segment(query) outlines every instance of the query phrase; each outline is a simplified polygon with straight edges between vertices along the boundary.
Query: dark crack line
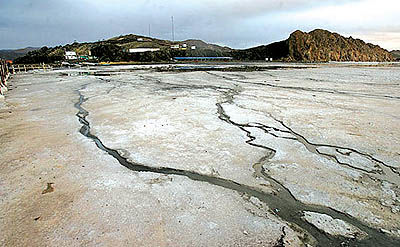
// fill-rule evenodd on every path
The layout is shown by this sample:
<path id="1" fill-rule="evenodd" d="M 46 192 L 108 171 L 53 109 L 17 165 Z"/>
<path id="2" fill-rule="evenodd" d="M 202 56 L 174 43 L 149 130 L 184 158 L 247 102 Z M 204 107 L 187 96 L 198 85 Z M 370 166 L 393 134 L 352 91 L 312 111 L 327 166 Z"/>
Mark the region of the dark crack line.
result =
<path id="1" fill-rule="evenodd" d="M 268 83 L 259 83 L 262 85 L 275 88 L 304 91 L 313 92 L 325 93 L 332 94 L 336 94 L 347 95 L 357 97 L 377 98 L 381 98 L 390 99 L 400 100 L 400 97 L 396 96 L 382 95 L 369 94 L 353 92 L 348 92 L 335 90 L 331 89 L 317 88 L 316 89 L 312 88 L 299 87 L 289 86 L 281 86 Z"/>
<path id="2" fill-rule="evenodd" d="M 240 124 L 233 121 L 230 118 L 226 113 L 222 106 L 223 103 L 217 103 L 218 115 L 219 119 L 229 124 L 239 128 L 242 131 L 246 133 L 246 135 L 249 139 L 244 142 L 249 145 L 266 150 L 268 155 L 261 157 L 257 163 L 253 167 L 259 174 L 257 175 L 262 177 L 273 184 L 278 185 L 274 187 L 280 189 L 282 188 L 291 196 L 293 200 L 297 200 L 291 192 L 287 189 L 277 180 L 273 178 L 264 172 L 262 165 L 269 162 L 269 160 L 273 158 L 276 154 L 276 150 L 266 146 L 258 144 L 252 142 L 256 140 L 256 136 L 252 136 L 251 132 L 244 128 L 258 128 L 254 126 L 247 124 Z"/>
<path id="3" fill-rule="evenodd" d="M 266 85 L 265 83 L 253 82 L 244 81 L 236 79 L 234 79 L 224 76 L 215 74 L 210 72 L 206 72 L 206 73 L 215 77 L 227 80 L 234 82 L 240 83 L 242 84 L 263 86 L 267 86 Z"/>
<path id="4" fill-rule="evenodd" d="M 286 139 L 296 141 L 302 144 L 306 149 L 306 150 L 310 152 L 318 155 L 329 160 L 333 161 L 338 164 L 364 173 L 375 174 L 382 174 L 383 170 L 377 171 L 372 171 L 368 170 L 358 167 L 352 165 L 344 162 L 341 162 L 338 157 L 334 155 L 321 152 L 318 149 L 318 147 L 324 147 L 321 145 L 314 144 L 310 142 L 302 136 L 292 130 L 285 125 L 279 120 L 271 116 L 275 121 L 279 122 L 286 128 L 290 130 L 289 133 L 293 135 L 295 137 L 283 137 L 277 136 L 269 132 L 263 128 L 264 131 L 274 136 L 274 137 Z M 343 155 L 343 153 L 338 152 L 338 153 Z"/>
<path id="5" fill-rule="evenodd" d="M 326 144 L 316 144 L 309 141 L 305 137 L 298 133 L 294 131 L 282 121 L 276 118 L 269 113 L 267 115 L 285 127 L 289 131 L 285 131 L 277 128 L 267 126 L 260 123 L 255 123 L 264 127 L 260 128 L 266 133 L 278 138 L 296 141 L 300 143 L 305 146 L 306 150 L 310 152 L 332 161 L 340 165 L 371 175 L 375 174 L 384 175 L 386 174 L 380 166 L 381 165 L 390 170 L 396 176 L 400 175 L 400 171 L 397 170 L 397 168 L 391 166 L 377 159 L 371 155 L 352 148 L 338 146 Z M 351 151 L 369 160 L 375 164 L 375 168 L 380 170 L 369 170 L 359 167 L 340 161 L 336 155 L 325 153 L 318 150 L 321 147 L 325 147 L 332 148 L 339 154 L 344 156 L 348 156 L 350 155 L 339 150 L 341 149 Z M 269 128 L 284 133 L 288 133 L 295 137 L 291 137 L 279 136 L 273 133 L 268 130 Z M 235 104 L 237 107 L 245 109 L 252 110 L 241 106 Z M 246 126 L 249 127 L 258 127 L 256 126 Z"/>
<path id="6" fill-rule="evenodd" d="M 256 71 L 259 72 L 275 70 L 296 70 L 312 68 L 317 68 L 310 66 L 282 66 L 278 65 L 266 66 L 241 66 L 221 67 L 217 67 L 213 64 L 208 66 L 190 66 L 192 65 L 187 66 L 163 67 L 157 68 L 156 72 L 173 72 L 177 73 L 200 72 L 208 72 L 212 71 L 229 72 L 252 72 Z"/>
<path id="7" fill-rule="evenodd" d="M 112 87 L 106 91 L 106 95 L 108 95 L 113 91 L 121 87 L 123 82 L 121 82 L 117 80 L 112 80 L 113 81 L 117 82 L 119 84 L 117 85 L 112 85 Z M 96 79 L 100 80 L 108 84 L 112 83 L 111 82 L 111 79 L 99 78 Z"/>
<path id="8" fill-rule="evenodd" d="M 285 227 L 282 227 L 282 233 L 280 237 L 277 241 L 277 243 L 272 247 L 285 247 L 285 242 L 284 240 L 286 236 Z"/>
<path id="9" fill-rule="evenodd" d="M 162 81 L 161 79 L 146 75 L 137 75 L 137 77 L 141 79 L 146 81 L 150 81 L 157 85 L 161 86 L 165 86 L 164 88 L 160 88 L 160 90 L 166 91 L 179 90 L 203 90 L 208 89 L 213 90 L 218 92 L 222 92 L 227 90 L 229 91 L 233 91 L 234 89 L 227 87 L 208 85 L 194 85 L 182 84 L 170 83 Z M 115 79 L 115 78 L 111 80 L 112 79 L 96 78 L 99 80 L 107 82 L 115 81 L 120 83 L 120 85 L 112 88 L 108 91 L 105 93 L 108 94 L 117 87 L 119 87 L 124 83 L 131 83 L 131 82 L 120 80 Z"/>
<path id="10" fill-rule="evenodd" d="M 340 164 L 341 163 L 336 156 L 328 154 L 323 153 L 319 151 L 318 152 L 318 147 L 326 147 L 333 148 L 337 151 L 338 149 L 347 150 L 348 150 L 366 158 L 389 169 L 394 173 L 398 175 L 400 175 L 399 171 L 396 170 L 396 168 L 389 165 L 380 160 L 379 160 L 371 155 L 360 151 L 353 148 L 339 146 L 335 145 L 325 144 L 321 144 L 313 143 L 308 140 L 302 135 L 296 132 L 288 126 L 281 120 L 278 119 L 271 115 L 269 116 L 281 124 L 287 129 L 295 136 L 296 136 L 300 143 L 302 143 L 307 147 L 306 143 L 307 144 L 313 146 L 318 153 L 323 155 L 332 156 L 333 156 L 336 161 Z M 343 155 L 342 153 L 338 152 L 338 153 Z"/>
<path id="11" fill-rule="evenodd" d="M 255 128 L 261 129 L 264 132 L 276 138 L 287 139 L 287 140 L 296 141 L 304 145 L 307 151 L 318 155 L 322 157 L 332 161 L 342 166 L 345 166 L 352 169 L 360 171 L 364 173 L 373 174 L 383 174 L 383 170 L 376 171 L 372 171 L 357 167 L 347 163 L 340 161 L 337 156 L 321 152 L 318 149 L 318 147 L 333 147 L 325 144 L 318 145 L 320 144 L 314 144 L 310 142 L 304 137 L 295 132 L 287 126 L 283 124 L 284 123 L 277 119 L 272 116 L 269 116 L 276 121 L 280 123 L 290 131 L 281 130 L 277 128 L 268 126 L 260 123 L 254 123 L 257 125 L 251 124 L 242 124 L 236 123 L 229 119 L 225 120 L 224 118 L 219 118 L 229 123 L 240 127 Z M 269 129 L 279 132 L 291 134 L 293 137 L 279 136 L 269 131 Z M 362 156 L 366 157 L 371 161 L 373 157 L 367 155 L 357 151 L 356 153 Z M 340 147 L 343 149 L 353 150 L 354 149 Z M 396 173 L 395 167 L 391 170 Z M 256 143 L 251 145 L 256 146 Z M 243 131 L 247 131 L 241 128 Z M 219 105 L 221 108 L 223 106 Z M 340 152 L 337 153 L 341 154 Z"/>
<path id="12" fill-rule="evenodd" d="M 331 154 L 327 154 L 319 151 L 317 147 L 328 147 L 344 149 L 352 151 L 366 158 L 387 168 L 396 175 L 400 175 L 400 171 L 393 167 L 388 165 L 381 161 L 375 158 L 371 155 L 364 153 L 354 149 L 324 144 L 315 144 L 310 142 L 303 136 L 295 132 L 281 121 L 282 120 L 277 119 L 270 114 L 269 114 L 271 118 L 278 122 L 287 129 L 288 129 L 290 133 L 294 136 L 296 140 L 304 145 L 309 152 L 317 154 L 323 157 L 335 162 L 340 165 L 369 174 L 384 174 L 383 170 L 379 167 L 380 171 L 371 171 L 340 161 L 337 156 Z M 221 78 L 235 82 L 244 83 L 248 83 L 243 81 L 232 79 L 225 76 L 218 75 L 208 72 L 208 74 Z M 287 139 L 293 139 L 288 137 L 282 137 L 274 135 L 265 129 L 262 129 L 267 133 L 272 135 L 275 137 Z M 250 84 L 263 85 L 268 85 L 263 83 L 257 83 L 249 82 Z M 231 100 L 221 103 L 233 103 L 233 95 Z M 263 126 L 267 128 L 269 126 Z M 280 131 L 279 129 L 276 131 Z M 312 148 L 309 147 L 312 146 Z"/>
<path id="13" fill-rule="evenodd" d="M 332 94 L 336 94 L 347 95 L 357 97 L 378 98 L 391 99 L 400 100 L 400 97 L 398 96 L 383 95 L 369 94 L 353 92 L 338 91 L 338 90 L 319 88 L 308 88 L 304 87 L 286 86 L 281 86 L 269 83 L 265 83 L 258 82 L 253 82 L 245 81 L 234 79 L 224 76 L 218 75 L 213 73 L 207 72 L 208 74 L 224 79 L 239 83 L 264 86 L 275 88 L 278 88 L 290 90 L 297 90 L 311 92 L 327 93 Z"/>
<path id="14" fill-rule="evenodd" d="M 236 91 L 233 95 L 229 92 L 224 95 L 227 99 L 226 101 L 216 104 L 218 111 L 217 110 L 219 119 L 231 125 L 238 127 L 241 131 L 245 132 L 249 140 L 245 141 L 245 143 L 258 148 L 261 148 L 267 151 L 267 155 L 262 157 L 253 167 L 262 177 L 274 185 L 273 187 L 277 188 L 278 191 L 284 191 L 293 200 L 300 203 L 292 193 L 289 189 L 288 189 L 279 181 L 266 173 L 262 166 L 269 163 L 271 159 L 275 156 L 276 150 L 266 146 L 253 143 L 256 139 L 256 137 L 252 136 L 250 131 L 249 131 L 244 128 L 257 128 L 266 131 L 265 128 L 270 128 L 287 133 L 291 133 L 293 135 L 291 131 L 286 131 L 278 129 L 279 128 L 270 127 L 260 123 L 244 124 L 237 123 L 231 120 L 230 116 L 226 114 L 226 113 L 222 105 L 228 103 L 233 103 L 233 99 L 235 95 L 240 94 Z M 335 211 L 339 213 L 343 213 L 331 208 L 330 209 Z M 291 140 L 299 141 L 297 138 Z M 260 167 L 256 167 L 257 164 Z"/>
<path id="15" fill-rule="evenodd" d="M 323 157 L 333 161 L 340 165 L 346 166 L 353 169 L 367 173 L 374 174 L 382 174 L 383 172 L 381 168 L 380 171 L 369 171 L 365 169 L 353 166 L 350 164 L 340 161 L 335 155 L 323 153 L 318 150 L 318 147 L 327 147 L 338 148 L 342 149 L 349 150 L 362 156 L 391 170 L 395 175 L 400 175 L 400 171 L 393 167 L 376 158 L 369 154 L 350 148 L 337 146 L 326 144 L 317 144 L 309 142 L 305 137 L 295 132 L 280 120 L 275 118 L 270 114 L 268 115 L 287 129 L 295 136 L 297 140 L 305 146 L 308 151 L 321 155 Z M 217 75 L 213 73 L 207 72 L 207 73 L 216 77 L 225 79 L 234 82 L 251 84 L 267 86 L 273 86 L 272 84 L 258 83 L 242 81 L 229 78 L 225 76 Z M 288 89 L 297 89 L 302 87 L 292 87 L 276 86 L 276 87 Z M 314 146 L 314 150 L 310 149 L 308 145 Z M 290 138 L 280 137 L 279 138 L 289 139 Z M 400 97 L 394 97 L 395 98 L 400 100 Z M 332 93 L 336 93 L 333 90 Z M 393 96 L 385 96 L 387 97 L 391 97 Z"/>
<path id="16" fill-rule="evenodd" d="M 142 79 L 151 81 L 158 85 L 163 85 L 167 87 L 160 89 L 165 90 L 183 90 L 181 89 L 200 90 L 209 89 L 217 91 L 230 90 L 234 90 L 232 89 L 227 87 L 223 87 L 208 85 L 195 85 L 181 84 L 171 83 L 165 82 L 158 78 L 150 77 L 152 76 L 139 75 L 139 78 L 143 78 Z"/>

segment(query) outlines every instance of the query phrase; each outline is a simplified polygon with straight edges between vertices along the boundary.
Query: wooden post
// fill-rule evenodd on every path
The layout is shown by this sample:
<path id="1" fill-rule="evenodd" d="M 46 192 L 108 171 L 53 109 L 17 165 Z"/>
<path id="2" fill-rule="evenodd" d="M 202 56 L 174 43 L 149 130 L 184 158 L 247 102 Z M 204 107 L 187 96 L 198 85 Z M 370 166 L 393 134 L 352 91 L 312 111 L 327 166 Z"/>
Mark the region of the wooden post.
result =
<path id="1" fill-rule="evenodd" d="M 2 95 L 3 81 L 3 62 L 4 61 L 0 60 L 0 92 Z"/>
<path id="2" fill-rule="evenodd" d="M 3 95 L 6 90 L 7 92 L 7 80 L 9 76 L 8 64 L 5 60 L 1 60 L 0 58 L 0 95 Z"/>
<path id="3" fill-rule="evenodd" d="M 0 60 L 0 84 L 2 88 L 5 83 L 5 76 L 4 61 L 2 60 Z"/>
<path id="4" fill-rule="evenodd" d="M 3 62 L 4 61 L 0 60 L 0 95 L 3 95 L 3 89 L 2 91 L 3 87 Z"/>

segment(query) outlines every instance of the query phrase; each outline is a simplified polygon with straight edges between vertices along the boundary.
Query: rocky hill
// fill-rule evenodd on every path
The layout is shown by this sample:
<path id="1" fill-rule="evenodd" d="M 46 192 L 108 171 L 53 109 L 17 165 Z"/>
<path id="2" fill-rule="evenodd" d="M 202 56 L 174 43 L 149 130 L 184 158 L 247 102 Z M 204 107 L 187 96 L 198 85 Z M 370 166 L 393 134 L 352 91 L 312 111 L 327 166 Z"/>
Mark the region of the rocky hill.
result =
<path id="1" fill-rule="evenodd" d="M 320 29 L 317 29 L 309 33 L 306 33 L 299 31 L 292 33 L 287 41 L 289 52 L 287 60 L 302 61 L 360 61 L 364 62 L 371 61 L 392 61 L 393 57 L 388 51 L 381 48 L 379 46 L 367 43 L 359 39 L 355 39 L 351 37 L 347 38 L 335 33 Z"/>
<path id="2" fill-rule="evenodd" d="M 268 57 L 278 60 L 290 61 L 313 62 L 342 61 L 355 61 L 359 62 L 376 61 L 394 61 L 392 54 L 376 45 L 366 43 L 359 39 L 355 39 L 351 37 L 347 38 L 335 33 L 320 29 L 317 29 L 308 33 L 300 31 L 293 32 L 287 40 L 268 45 L 235 52 L 235 58 L 243 60 L 263 60 Z"/>

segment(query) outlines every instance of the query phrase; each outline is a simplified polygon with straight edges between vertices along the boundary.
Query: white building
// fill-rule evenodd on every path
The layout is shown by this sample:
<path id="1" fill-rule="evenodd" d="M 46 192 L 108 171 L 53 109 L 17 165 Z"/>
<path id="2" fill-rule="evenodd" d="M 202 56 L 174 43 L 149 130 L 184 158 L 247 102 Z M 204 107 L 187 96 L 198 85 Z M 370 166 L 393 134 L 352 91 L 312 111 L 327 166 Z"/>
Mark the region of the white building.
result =
<path id="1" fill-rule="evenodd" d="M 129 49 L 129 53 L 138 53 L 151 52 L 160 51 L 160 48 L 135 48 L 133 49 Z"/>
<path id="2" fill-rule="evenodd" d="M 179 49 L 179 44 L 177 45 L 173 45 L 172 44 L 171 49 Z"/>
<path id="3" fill-rule="evenodd" d="M 196 46 L 191 46 L 191 50 L 196 50 Z"/>
<path id="4" fill-rule="evenodd" d="M 65 54 L 65 59 L 70 60 L 75 60 L 77 59 L 77 55 L 76 52 L 72 51 L 66 51 Z"/>

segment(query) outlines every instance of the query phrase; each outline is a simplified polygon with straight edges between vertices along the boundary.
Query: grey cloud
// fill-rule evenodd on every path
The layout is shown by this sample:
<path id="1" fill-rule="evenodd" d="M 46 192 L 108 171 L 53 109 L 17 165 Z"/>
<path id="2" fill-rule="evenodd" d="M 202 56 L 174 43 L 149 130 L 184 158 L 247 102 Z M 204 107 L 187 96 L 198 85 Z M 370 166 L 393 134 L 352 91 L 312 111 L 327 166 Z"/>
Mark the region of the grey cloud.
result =
<path id="1" fill-rule="evenodd" d="M 291 31 L 301 28 L 310 28 L 310 23 L 294 23 L 289 20 L 283 21 L 279 18 L 282 13 L 289 13 L 329 5 L 338 5 L 349 2 L 359 2 L 364 0 L 330 0 L 326 1 L 312 0 L 273 0 L 269 1 L 257 0 L 233 0 L 217 1 L 213 0 L 191 1 L 172 0 L 168 1 L 144 0 L 131 1 L 125 0 L 98 0 L 94 1 L 84 0 L 66 0 L 62 1 L 46 0 L 0 0 L 0 35 L 0 48 L 16 48 L 30 45 L 37 46 L 48 45 L 53 46 L 73 42 L 75 39 L 79 41 L 92 41 L 128 33 L 147 34 L 150 23 L 152 36 L 164 39 L 171 39 L 171 16 L 175 17 L 176 39 L 197 38 L 229 46 L 242 48 L 254 45 L 267 43 L 285 38 Z"/>

